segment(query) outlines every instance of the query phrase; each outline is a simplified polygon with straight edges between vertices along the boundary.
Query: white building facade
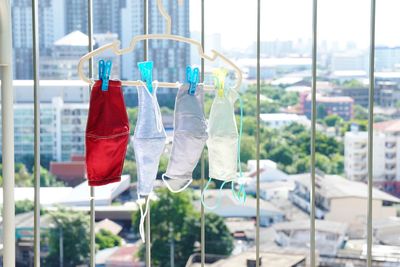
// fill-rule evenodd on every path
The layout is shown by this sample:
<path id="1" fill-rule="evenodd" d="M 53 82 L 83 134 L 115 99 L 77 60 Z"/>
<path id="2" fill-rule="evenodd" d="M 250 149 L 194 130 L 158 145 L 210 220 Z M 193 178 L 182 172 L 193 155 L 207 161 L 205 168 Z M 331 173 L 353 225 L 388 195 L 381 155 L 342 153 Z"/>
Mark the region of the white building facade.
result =
<path id="1" fill-rule="evenodd" d="M 42 103 L 40 109 L 40 122 L 41 142 L 40 146 L 41 156 L 51 160 L 62 161 L 70 160 L 71 155 L 76 154 L 84 154 L 84 140 L 87 117 L 89 107 L 88 103 L 65 103 L 61 98 L 57 97 L 50 103 Z M 33 103 L 16 103 L 14 106 L 14 120 L 15 142 L 14 148 L 15 150 L 15 161 L 21 161 L 27 157 L 33 157 L 34 153 L 34 110 Z"/>
<path id="2" fill-rule="evenodd" d="M 374 128 L 373 157 L 373 170 L 374 182 L 386 191 L 399 196 L 400 194 L 400 121 L 387 121 L 389 122 L 375 123 Z M 354 131 L 345 133 L 345 174 L 348 179 L 356 181 L 366 181 L 368 173 L 367 165 L 368 157 L 368 148 L 367 144 L 368 140 L 368 132 L 358 132 Z"/>

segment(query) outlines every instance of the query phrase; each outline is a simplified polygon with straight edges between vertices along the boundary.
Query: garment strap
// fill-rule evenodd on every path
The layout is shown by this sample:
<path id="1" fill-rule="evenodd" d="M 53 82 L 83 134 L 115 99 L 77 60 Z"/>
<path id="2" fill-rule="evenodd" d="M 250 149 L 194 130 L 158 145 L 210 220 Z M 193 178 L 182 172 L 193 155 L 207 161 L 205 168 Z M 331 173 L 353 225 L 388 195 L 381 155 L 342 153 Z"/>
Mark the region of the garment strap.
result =
<path id="1" fill-rule="evenodd" d="M 218 194 L 216 204 L 213 206 L 208 206 L 205 202 L 205 194 L 212 180 L 212 178 L 210 177 L 207 182 L 204 188 L 203 189 L 201 196 L 201 202 L 203 206 L 207 209 L 212 210 L 214 210 L 220 207 L 221 201 L 221 191 L 225 184 L 229 182 L 230 181 L 224 181 L 220 187 L 218 191 Z"/>
<path id="2" fill-rule="evenodd" d="M 243 177 L 243 174 L 241 164 L 241 142 L 243 131 L 243 101 L 239 93 L 238 96 L 240 107 L 240 116 L 239 129 L 238 148 L 237 147 L 238 153 L 238 158 L 239 178 L 236 180 L 239 181 L 240 186 L 238 192 L 236 192 L 234 185 L 234 181 L 232 181 L 232 185 L 231 189 L 234 196 L 240 203 L 244 204 L 246 199 L 246 194 L 245 187 L 243 181 L 241 181 Z"/>
<path id="3" fill-rule="evenodd" d="M 161 177 L 163 181 L 166 185 L 169 190 L 173 193 L 178 193 L 183 191 L 184 190 L 192 183 L 193 179 L 191 179 L 181 188 L 176 190 L 171 187 L 165 178 L 165 172 Z"/>
<path id="4" fill-rule="evenodd" d="M 143 203 L 143 199 L 139 197 L 141 196 L 138 193 L 138 198 L 137 202 L 139 206 L 140 212 L 141 214 L 139 226 L 139 232 L 142 242 L 145 242 L 145 232 L 144 228 L 145 218 L 147 216 L 149 207 L 150 197 L 150 193 L 147 197 L 147 199 L 145 202 L 145 210 L 143 213 L 143 206 L 142 208 Z"/>

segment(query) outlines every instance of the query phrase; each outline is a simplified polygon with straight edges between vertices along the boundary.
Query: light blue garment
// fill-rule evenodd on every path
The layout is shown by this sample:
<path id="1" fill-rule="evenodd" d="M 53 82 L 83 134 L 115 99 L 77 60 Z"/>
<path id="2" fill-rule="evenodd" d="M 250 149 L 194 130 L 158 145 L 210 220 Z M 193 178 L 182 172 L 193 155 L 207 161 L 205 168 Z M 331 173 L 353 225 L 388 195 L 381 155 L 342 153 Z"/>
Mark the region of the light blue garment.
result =
<path id="1" fill-rule="evenodd" d="M 171 153 L 166 173 L 161 177 L 171 192 L 179 192 L 185 189 L 192 181 L 192 173 L 200 158 L 207 139 L 207 128 L 206 121 L 203 110 L 203 103 L 204 93 L 203 86 L 199 86 L 189 94 L 189 84 L 183 84 L 178 91 L 175 102 L 174 119 L 174 135 Z M 180 188 L 174 190 L 169 183 L 174 184 L 178 183 Z M 185 185 L 181 186 L 182 182 Z"/>
<path id="2" fill-rule="evenodd" d="M 138 116 L 134 134 L 133 142 L 138 176 L 138 180 L 137 191 L 139 196 L 146 196 L 152 192 L 159 165 L 160 157 L 164 150 L 166 139 L 166 135 L 163 124 L 159 105 L 156 96 L 157 86 L 157 82 L 153 82 L 153 93 L 150 93 L 145 84 L 137 87 L 138 93 Z"/>
<path id="3" fill-rule="evenodd" d="M 144 231 L 144 220 L 148 212 L 150 195 L 153 189 L 153 185 L 157 175 L 161 155 L 164 151 L 166 139 L 166 135 L 162 121 L 162 117 L 156 95 L 158 85 L 157 81 L 153 82 L 153 89 L 151 93 L 144 82 L 138 81 L 142 83 L 142 85 L 137 87 L 138 95 L 138 116 L 133 139 L 133 143 L 137 168 L 138 181 L 137 185 L 138 203 L 141 214 L 139 230 L 142 241 L 145 242 Z M 149 196 L 145 202 L 145 209 L 143 212 L 143 200 L 140 196 Z"/>

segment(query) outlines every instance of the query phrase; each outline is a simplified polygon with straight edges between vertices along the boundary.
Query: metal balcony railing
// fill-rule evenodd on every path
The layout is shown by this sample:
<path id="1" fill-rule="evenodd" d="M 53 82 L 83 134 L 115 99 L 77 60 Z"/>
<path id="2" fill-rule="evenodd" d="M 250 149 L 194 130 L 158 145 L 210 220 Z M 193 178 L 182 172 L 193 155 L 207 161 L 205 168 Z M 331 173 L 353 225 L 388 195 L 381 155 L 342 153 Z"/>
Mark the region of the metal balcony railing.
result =
<path id="1" fill-rule="evenodd" d="M 3 204 L 4 246 L 3 255 L 3 266 L 10 267 L 15 266 L 15 259 L 14 194 L 14 131 L 13 122 L 14 118 L 13 107 L 12 68 L 11 0 L 0 0 L 0 71 L 1 82 L 2 126 L 3 183 Z M 34 84 L 34 118 L 35 162 L 34 176 L 35 180 L 34 237 L 34 266 L 40 266 L 40 198 L 39 194 L 40 182 L 40 138 L 39 101 L 38 94 L 39 90 L 38 25 L 38 0 L 32 0 L 32 25 Z M 310 266 L 316 266 L 316 236 L 315 219 L 319 213 L 316 207 L 316 167 L 316 104 L 317 56 L 317 19 L 318 11 L 317 6 L 318 0 L 311 0 L 312 4 L 312 84 L 311 115 L 311 189 L 309 199 L 310 225 Z M 371 5 L 370 14 L 369 88 L 368 130 L 368 190 L 367 245 L 366 258 L 368 267 L 372 267 L 372 218 L 373 154 L 373 118 L 374 96 L 375 22 L 375 12 L 376 0 L 370 0 Z M 260 257 L 260 200 L 260 161 L 260 66 L 261 0 L 257 0 L 257 53 L 257 122 L 256 133 L 257 184 L 256 189 L 257 193 L 256 245 L 256 258 Z M 91 188 L 90 195 L 90 246 L 91 250 L 90 266 L 95 267 L 95 250 L 94 227 L 95 212 L 94 203 L 94 188 Z M 205 229 L 204 208 L 201 208 L 201 266 L 205 265 Z M 146 219 L 146 265 L 150 266 L 151 253 L 150 240 L 150 211 Z M 93 49 L 92 0 L 88 0 L 88 19 L 89 51 Z M 205 0 L 201 0 L 201 5 L 200 9 L 202 30 L 201 35 L 201 41 L 204 47 Z M 144 0 L 144 32 L 147 33 L 148 25 L 148 0 Z M 90 62 L 90 77 L 92 77 L 93 62 Z M 145 44 L 144 56 L 147 60 L 147 44 Z M 202 160 L 202 177 L 204 177 L 204 160 Z M 204 72 L 204 61 L 201 65 L 202 76 Z M 259 261 L 256 261 L 256 266 L 259 267 Z"/>

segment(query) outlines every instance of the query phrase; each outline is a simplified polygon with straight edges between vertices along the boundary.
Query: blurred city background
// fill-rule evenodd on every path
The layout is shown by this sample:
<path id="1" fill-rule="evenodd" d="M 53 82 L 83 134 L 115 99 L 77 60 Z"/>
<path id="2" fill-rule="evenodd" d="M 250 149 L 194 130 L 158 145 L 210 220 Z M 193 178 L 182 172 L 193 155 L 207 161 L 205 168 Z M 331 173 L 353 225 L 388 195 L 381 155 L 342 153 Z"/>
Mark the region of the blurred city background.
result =
<path id="1" fill-rule="evenodd" d="M 369 44 L 369 1 L 319 0 L 316 163 L 317 167 L 316 208 L 316 243 L 319 266 L 352 267 L 366 267 L 367 181 L 367 144 Z M 261 266 L 307 266 L 309 259 L 311 71 L 311 0 L 275 0 L 262 3 L 261 63 L 260 196 Z M 41 257 L 45 266 L 87 266 L 89 254 L 89 188 L 85 180 L 84 139 L 90 92 L 88 85 L 78 79 L 77 66 L 80 57 L 88 52 L 87 0 L 39 0 L 40 90 L 41 190 L 42 228 Z M 206 195 L 206 203 L 215 203 L 221 194 L 221 207 L 206 212 L 206 266 L 255 266 L 256 164 L 256 1 L 236 0 L 205 1 L 205 52 L 214 49 L 223 53 L 243 70 L 244 79 L 240 94 L 243 100 L 243 134 L 241 146 L 241 163 L 245 172 L 246 190 L 249 195 L 244 205 L 237 203 L 229 190 L 209 190 Z M 400 31 L 399 2 L 395 0 L 378 1 L 376 48 L 374 125 L 373 266 L 400 266 Z M 33 161 L 34 157 L 33 86 L 31 0 L 12 0 L 13 31 L 15 139 L 16 256 L 17 266 L 33 266 Z M 96 266 L 114 267 L 125 266 L 144 266 L 144 248 L 138 236 L 138 208 L 136 204 L 136 165 L 132 148 L 129 144 L 121 182 L 96 188 Z M 154 266 L 200 266 L 200 206 L 201 172 L 199 163 L 194 172 L 194 182 L 183 194 L 168 193 L 160 179 L 156 184 L 156 198 L 151 204 L 152 261 Z M 94 48 L 117 40 L 121 40 L 121 47 L 127 47 L 134 36 L 143 33 L 143 0 L 94 0 L 93 12 Z M 198 54 L 194 47 L 171 41 L 149 41 L 149 60 L 154 61 L 154 76 L 156 80 L 168 82 L 184 81 L 186 65 L 200 65 Z M 172 19 L 172 33 L 201 41 L 200 0 L 186 0 L 182 6 L 173 0 L 165 0 L 164 4 Z M 108 52 L 101 57 L 113 60 L 112 76 L 115 80 L 140 80 L 136 63 L 143 60 L 143 45 L 139 44 L 132 53 L 117 57 Z M 176 89 L 157 90 L 164 124 L 168 135 L 165 152 L 161 159 L 158 177 L 166 171 L 173 133 L 173 112 Z M 137 119 L 137 88 L 124 87 L 124 95 L 132 133 Z M 149 0 L 149 33 L 163 33 L 165 24 L 157 9 L 156 0 Z M 212 69 L 225 66 L 220 62 L 206 63 L 205 81 L 212 82 Z M 214 94 L 208 91 L 205 100 L 205 113 L 207 118 Z M 204 151 L 206 178 L 208 174 L 208 159 Z"/>

